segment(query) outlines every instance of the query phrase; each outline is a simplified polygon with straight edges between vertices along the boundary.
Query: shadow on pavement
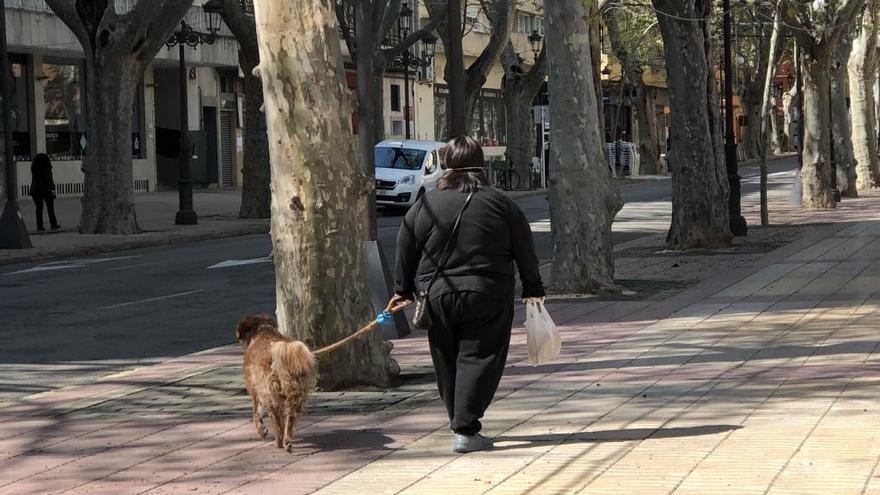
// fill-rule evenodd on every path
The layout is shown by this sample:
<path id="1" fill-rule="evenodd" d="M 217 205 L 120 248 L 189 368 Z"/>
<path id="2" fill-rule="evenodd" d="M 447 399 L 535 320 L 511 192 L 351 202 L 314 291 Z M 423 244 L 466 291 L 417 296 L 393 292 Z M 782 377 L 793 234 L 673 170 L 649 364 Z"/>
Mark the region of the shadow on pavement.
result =
<path id="1" fill-rule="evenodd" d="M 493 451 L 508 450 L 546 444 L 617 442 L 639 441 L 649 439 L 675 438 L 705 435 L 712 435 L 740 429 L 740 425 L 705 425 L 690 427 L 656 428 L 641 428 L 570 433 L 561 433 L 517 436 L 513 435 L 504 435 L 494 438 L 496 445 Z M 497 445 L 504 442 L 518 442 L 511 445 Z"/>

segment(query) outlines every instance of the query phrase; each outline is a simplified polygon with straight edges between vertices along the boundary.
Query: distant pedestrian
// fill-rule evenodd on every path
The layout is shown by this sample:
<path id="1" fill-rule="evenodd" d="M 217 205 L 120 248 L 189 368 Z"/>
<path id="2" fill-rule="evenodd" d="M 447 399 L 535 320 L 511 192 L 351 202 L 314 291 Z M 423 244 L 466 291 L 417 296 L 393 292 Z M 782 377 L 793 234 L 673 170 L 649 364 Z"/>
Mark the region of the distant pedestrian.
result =
<path id="1" fill-rule="evenodd" d="M 429 344 L 440 394 L 446 408 L 455 437 L 453 451 L 460 453 L 490 449 L 494 442 L 479 434 L 482 427 L 480 420 L 493 398 L 505 368 L 514 310 L 515 266 L 519 268 L 523 298 L 543 299 L 545 292 L 540 275 L 529 223 L 517 204 L 506 194 L 489 186 L 481 146 L 470 137 L 458 137 L 449 142 L 442 152 L 447 172 L 438 183 L 437 189 L 425 194 L 408 212 L 398 234 L 395 286 L 396 299 L 412 300 L 417 292 L 428 292 L 426 299 L 431 322 L 428 332 Z M 458 229 L 454 227 L 459 216 Z"/>
<path id="2" fill-rule="evenodd" d="M 54 199 L 56 198 L 55 185 L 52 172 L 52 165 L 49 156 L 44 153 L 38 153 L 32 162 L 31 169 L 32 179 L 30 193 L 35 203 L 37 231 L 44 231 L 43 216 L 43 207 L 45 203 L 49 219 L 51 230 L 57 230 L 61 228 L 57 221 L 54 208 Z"/>

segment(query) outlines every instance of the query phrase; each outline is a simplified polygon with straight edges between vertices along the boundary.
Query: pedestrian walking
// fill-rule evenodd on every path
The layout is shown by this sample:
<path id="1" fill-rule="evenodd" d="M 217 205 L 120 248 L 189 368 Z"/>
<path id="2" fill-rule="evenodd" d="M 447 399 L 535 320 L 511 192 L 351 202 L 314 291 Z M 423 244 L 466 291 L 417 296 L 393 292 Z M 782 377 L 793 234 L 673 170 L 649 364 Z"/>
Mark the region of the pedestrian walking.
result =
<path id="1" fill-rule="evenodd" d="M 470 137 L 456 137 L 442 150 L 446 172 L 438 183 L 437 189 L 426 194 L 408 212 L 398 233 L 395 284 L 396 298 L 410 300 L 425 292 L 426 309 L 431 323 L 428 329 L 429 345 L 440 395 L 447 409 L 451 429 L 455 435 L 453 451 L 462 453 L 493 448 L 492 440 L 480 434 L 482 418 L 496 391 L 506 363 L 514 312 L 515 266 L 519 269 L 523 299 L 543 300 L 545 292 L 540 275 L 529 223 L 515 202 L 503 192 L 489 186 L 481 146 Z"/>
<path id="2" fill-rule="evenodd" d="M 57 221 L 54 208 L 54 199 L 56 198 L 55 185 L 53 178 L 51 161 L 48 155 L 44 153 L 38 153 L 32 161 L 31 170 L 32 179 L 30 193 L 35 203 L 37 231 L 44 231 L 43 216 L 43 207 L 45 203 L 51 230 L 58 230 L 61 228 Z"/>

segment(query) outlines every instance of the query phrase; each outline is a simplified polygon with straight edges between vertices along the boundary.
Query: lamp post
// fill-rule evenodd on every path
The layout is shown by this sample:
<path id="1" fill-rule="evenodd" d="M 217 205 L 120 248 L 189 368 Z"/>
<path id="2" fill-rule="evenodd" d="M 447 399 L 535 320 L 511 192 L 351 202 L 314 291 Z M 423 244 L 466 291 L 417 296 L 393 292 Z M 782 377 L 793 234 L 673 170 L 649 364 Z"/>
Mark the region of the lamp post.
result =
<path id="1" fill-rule="evenodd" d="M 193 208 L 193 191 L 190 167 L 190 158 L 191 154 L 188 118 L 187 75 L 185 55 L 185 47 L 189 46 L 195 49 L 199 44 L 213 44 L 219 30 L 220 0 L 211 0 L 203 5 L 207 23 L 208 33 L 197 32 L 182 19 L 179 31 L 175 32 L 165 45 L 170 49 L 177 46 L 179 50 L 180 138 L 178 187 L 179 191 L 179 209 L 175 217 L 175 223 L 179 225 L 194 225 L 198 223 L 198 217 Z"/>
<path id="2" fill-rule="evenodd" d="M 416 68 L 429 66 L 433 60 L 437 38 L 431 34 L 421 40 L 424 46 L 424 55 L 421 57 L 417 57 L 412 54 L 409 48 L 405 49 L 399 57 L 393 61 L 393 65 L 403 71 L 404 75 L 404 109 L 405 131 L 405 139 L 411 139 L 411 116 L 410 80 L 409 76 L 411 68 Z M 398 18 L 398 40 L 402 41 L 408 36 L 411 31 L 412 25 L 412 19 L 414 12 L 407 3 L 403 3 Z"/>
<path id="3" fill-rule="evenodd" d="M 537 60 L 543 46 L 543 37 L 537 30 L 533 30 L 531 34 L 527 37 L 533 54 L 533 63 L 537 63 Z"/>
<path id="4" fill-rule="evenodd" d="M 0 90 L 2 94 L 3 127 L 6 201 L 0 221 L 0 249 L 25 249 L 33 247 L 24 224 L 16 199 L 16 180 L 12 126 L 12 100 L 11 73 L 8 57 L 6 34 L 5 9 L 5 0 L 0 0 L 0 69 L 2 73 L 0 77 Z"/>
<path id="5" fill-rule="evenodd" d="M 731 46 L 731 21 L 730 0 L 723 0 L 723 39 L 724 57 L 723 61 L 724 77 L 725 121 L 725 161 L 729 185 L 729 202 L 728 202 L 731 232 L 737 236 L 743 236 L 747 234 L 747 223 L 741 213 L 741 178 L 738 174 L 737 149 L 734 133 L 733 98 L 733 78 Z"/>

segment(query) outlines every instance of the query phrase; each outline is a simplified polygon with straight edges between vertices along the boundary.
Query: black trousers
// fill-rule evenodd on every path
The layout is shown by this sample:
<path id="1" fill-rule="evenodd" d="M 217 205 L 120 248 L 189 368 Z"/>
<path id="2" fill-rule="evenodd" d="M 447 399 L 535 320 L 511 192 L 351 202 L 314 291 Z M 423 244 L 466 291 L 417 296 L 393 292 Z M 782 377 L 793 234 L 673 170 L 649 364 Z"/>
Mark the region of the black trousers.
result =
<path id="1" fill-rule="evenodd" d="M 439 391 L 447 410 L 452 431 L 471 436 L 483 428 L 480 422 L 497 389 L 505 367 L 509 346 L 514 309 L 512 297 L 502 299 L 476 292 L 443 293 L 431 299 L 429 303 L 433 324 L 429 331 L 429 343 Z"/>
<path id="2" fill-rule="evenodd" d="M 58 225 L 54 208 L 54 201 L 50 196 L 46 197 L 40 196 L 34 196 L 33 199 L 35 204 L 36 222 L 38 228 L 43 228 L 43 203 L 45 202 L 51 227 L 54 227 Z"/>

